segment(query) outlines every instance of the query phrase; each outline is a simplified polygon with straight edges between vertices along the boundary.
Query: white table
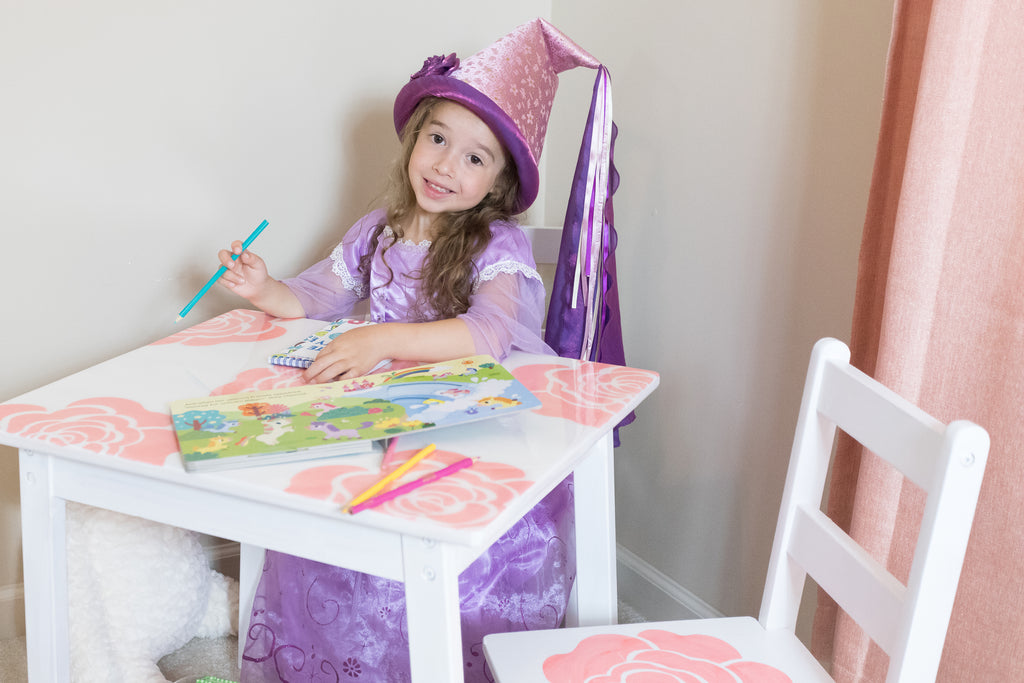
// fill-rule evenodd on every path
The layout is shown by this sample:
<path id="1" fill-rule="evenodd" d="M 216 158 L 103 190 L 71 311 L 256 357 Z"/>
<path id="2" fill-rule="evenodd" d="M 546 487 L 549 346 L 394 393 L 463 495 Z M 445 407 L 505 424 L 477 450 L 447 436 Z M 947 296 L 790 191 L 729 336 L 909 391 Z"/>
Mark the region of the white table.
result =
<path id="1" fill-rule="evenodd" d="M 242 546 L 240 632 L 244 634 L 262 548 L 276 550 L 405 582 L 412 672 L 417 683 L 462 679 L 457 575 L 570 472 L 575 472 L 577 577 L 569 618 L 570 625 L 614 624 L 617 610 L 611 429 L 658 385 L 657 373 L 629 368 L 515 353 L 502 363 L 544 403 L 542 408 L 482 422 L 401 437 L 404 449 L 436 442 L 438 449 L 478 458 L 482 473 L 486 462 L 514 466 L 515 482 L 491 480 L 491 486 L 515 486 L 505 503 L 474 519 L 395 515 L 383 507 L 355 515 L 342 514 L 339 507 L 351 494 L 340 480 L 320 491 L 295 488 L 296 476 L 313 468 L 344 463 L 344 471 L 377 472 L 380 455 L 361 455 L 201 474 L 184 472 L 168 412 L 170 400 L 294 384 L 299 371 L 267 365 L 266 357 L 323 325 L 304 319 L 281 320 L 254 311 L 236 310 L 1 404 L 0 442 L 19 448 L 29 680 L 42 683 L 67 680 L 69 663 L 65 543 L 65 501 L 76 501 L 240 542 Z"/>

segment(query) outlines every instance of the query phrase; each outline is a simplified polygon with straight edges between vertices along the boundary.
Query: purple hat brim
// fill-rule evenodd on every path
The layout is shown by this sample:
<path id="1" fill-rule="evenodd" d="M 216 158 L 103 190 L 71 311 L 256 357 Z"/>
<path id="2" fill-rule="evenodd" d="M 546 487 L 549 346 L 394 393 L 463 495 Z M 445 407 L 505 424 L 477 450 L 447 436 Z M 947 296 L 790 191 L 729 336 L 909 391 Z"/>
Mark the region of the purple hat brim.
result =
<path id="1" fill-rule="evenodd" d="M 539 169 L 526 141 L 512 119 L 488 97 L 472 86 L 456 78 L 442 75 L 430 75 L 412 79 L 403 87 L 396 98 L 394 108 L 394 121 L 396 130 L 399 134 L 420 101 L 425 97 L 434 96 L 452 100 L 468 108 L 483 120 L 502 143 L 515 162 L 520 182 L 520 190 L 513 212 L 518 213 L 526 210 L 536 199 L 539 189 Z"/>

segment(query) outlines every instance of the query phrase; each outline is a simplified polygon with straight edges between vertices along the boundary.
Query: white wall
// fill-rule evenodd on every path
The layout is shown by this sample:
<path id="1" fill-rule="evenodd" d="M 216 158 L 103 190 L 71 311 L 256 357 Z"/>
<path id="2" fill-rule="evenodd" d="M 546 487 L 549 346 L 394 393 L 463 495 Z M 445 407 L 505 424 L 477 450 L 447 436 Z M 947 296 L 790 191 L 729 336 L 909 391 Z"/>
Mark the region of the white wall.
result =
<path id="1" fill-rule="evenodd" d="M 272 271 L 284 277 L 327 253 L 379 192 L 382 172 L 398 149 L 391 116 L 394 96 L 427 56 L 454 50 L 465 57 L 529 18 L 550 15 L 550 0 L 486 6 L 474 0 L 454 0 L 439 8 L 412 1 L 367 3 L 310 0 L 283 2 L 268 0 L 155 0 L 133 3 L 114 0 L 3 0 L 0 4 L 0 260 L 5 315 L 0 332 L 0 400 L 8 400 L 35 387 L 174 332 L 175 315 L 217 267 L 216 250 L 249 233 L 264 217 L 272 223 L 253 248 L 271 259 Z M 0 446 L 0 638 L 20 629 L 20 615 L 9 616 L 22 582 L 16 451 Z M 193 324 L 245 302 L 215 290 L 185 320 Z"/>
<path id="2" fill-rule="evenodd" d="M 622 431 L 623 445 L 616 453 L 618 539 L 624 548 L 715 611 L 730 614 L 757 614 L 805 370 L 813 341 L 827 335 L 849 340 L 858 253 L 877 134 L 892 3 L 843 3 L 809 0 L 695 2 L 576 0 L 554 3 L 553 21 L 611 68 L 615 118 L 620 127 L 615 159 L 623 179 L 614 206 L 620 241 L 618 255 L 627 363 L 661 372 L 661 386 L 640 409 L 636 423 Z M 643 602 L 648 618 L 672 617 L 678 604 Z M 549 172 L 565 146 L 560 136 L 550 147 Z M 547 209 L 551 215 L 558 178 L 553 172 Z M 563 131 L 566 111 L 559 109 L 556 130 Z"/>
<path id="3" fill-rule="evenodd" d="M 627 360 L 662 373 L 661 387 L 643 407 L 617 455 L 619 541 L 643 563 L 723 613 L 756 613 L 804 367 L 813 340 L 826 334 L 848 339 L 858 246 L 875 143 L 891 2 L 855 4 L 805 0 L 702 3 L 667 0 L 532 0 L 511 4 L 454 0 L 438 12 L 419 3 L 270 2 L 5 0 L 0 11 L 0 228 L 5 317 L 0 333 L 0 358 L 17 358 L 30 348 L 34 362 L 7 362 L 0 371 L 0 401 L 175 331 L 173 317 L 215 267 L 215 250 L 267 218 L 272 223 L 257 244 L 277 274 L 286 275 L 324 254 L 373 198 L 381 172 L 396 149 L 390 115 L 394 94 L 427 55 L 453 50 L 465 56 L 532 16 L 547 16 L 611 68 L 620 133 L 616 158 L 623 182 L 615 201 Z M 593 75 L 572 73 L 565 77 L 545 155 L 549 168 L 547 218 L 560 223 L 561 202 L 575 159 Z M 3 603 L 21 584 L 16 452 L 0 447 L 0 638 L 20 628 Z M 215 291 L 188 318 L 195 323 L 239 303 Z"/>

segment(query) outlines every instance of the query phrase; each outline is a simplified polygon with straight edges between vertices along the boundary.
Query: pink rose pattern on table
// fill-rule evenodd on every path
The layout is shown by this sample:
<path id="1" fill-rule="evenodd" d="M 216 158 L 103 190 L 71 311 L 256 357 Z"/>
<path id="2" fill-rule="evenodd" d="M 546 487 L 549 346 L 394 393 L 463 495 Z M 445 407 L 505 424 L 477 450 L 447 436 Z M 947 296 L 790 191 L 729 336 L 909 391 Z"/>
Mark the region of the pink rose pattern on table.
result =
<path id="1" fill-rule="evenodd" d="M 225 395 L 237 393 L 301 386 L 308 384 L 302 377 L 303 369 L 271 365 L 264 368 L 256 368 L 244 371 L 238 375 L 230 382 L 214 389 L 210 394 L 212 396 Z"/>
<path id="2" fill-rule="evenodd" d="M 525 365 L 516 369 L 512 372 L 530 391 L 542 401 L 542 407 L 533 411 L 543 415 L 567 419 L 586 426 L 600 426 L 625 406 L 638 389 L 648 386 L 654 380 L 655 374 L 649 371 L 607 364 L 591 363 L 583 366 L 572 367 L 550 364 Z"/>
<path id="3" fill-rule="evenodd" d="M 745 660 L 739 652 L 727 642 L 708 635 L 681 635 L 662 630 L 650 629 L 633 636 L 613 634 L 594 635 L 583 640 L 570 653 L 549 657 L 543 664 L 544 674 L 551 683 L 614 683 L 622 681 L 669 683 L 692 683 L 699 681 L 710 683 L 792 683 L 786 674 L 767 664 Z"/>
<path id="4" fill-rule="evenodd" d="M 455 528 L 466 528 L 485 525 L 504 509 L 510 500 L 525 491 L 532 483 L 519 468 L 503 464 L 477 461 L 474 465 L 380 505 L 374 511 L 409 519 L 426 519 Z M 286 491 L 342 505 L 377 481 L 382 474 L 375 468 L 371 470 L 351 465 L 327 465 L 304 470 L 293 477 Z M 403 483 L 438 470 L 463 458 L 461 454 L 437 449 L 402 478 Z M 399 452 L 396 461 L 403 462 L 417 451 Z"/>
<path id="5" fill-rule="evenodd" d="M 173 344 L 178 343 L 191 346 L 207 346 L 230 342 L 252 342 L 273 339 L 284 335 L 287 331 L 284 326 L 276 324 L 277 319 L 262 312 L 242 309 L 238 309 L 226 313 L 167 337 L 152 343 L 151 345 Z"/>
<path id="6" fill-rule="evenodd" d="M 39 405 L 21 404 L 0 405 L 0 426 L 6 432 L 64 447 L 82 446 L 95 453 L 155 464 L 162 465 L 168 456 L 177 452 L 177 445 L 169 414 L 148 411 L 135 401 L 111 397 L 99 397 L 80 400 L 60 409 L 49 411 Z"/>

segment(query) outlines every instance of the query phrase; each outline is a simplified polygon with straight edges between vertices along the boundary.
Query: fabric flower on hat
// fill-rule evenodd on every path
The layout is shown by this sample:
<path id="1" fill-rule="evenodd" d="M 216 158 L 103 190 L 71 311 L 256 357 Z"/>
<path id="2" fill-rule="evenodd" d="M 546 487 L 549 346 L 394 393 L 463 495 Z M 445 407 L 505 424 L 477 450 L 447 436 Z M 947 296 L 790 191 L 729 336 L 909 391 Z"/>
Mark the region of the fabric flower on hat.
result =
<path id="1" fill-rule="evenodd" d="M 417 72 L 411 75 L 409 79 L 414 79 L 426 76 L 432 76 L 434 75 L 443 76 L 458 68 L 460 63 L 458 58 L 454 52 L 446 56 L 436 55 L 430 57 L 425 60 L 421 69 Z"/>

